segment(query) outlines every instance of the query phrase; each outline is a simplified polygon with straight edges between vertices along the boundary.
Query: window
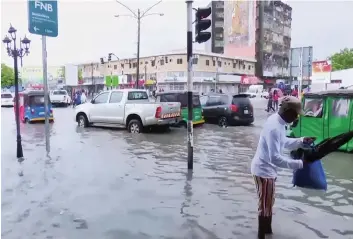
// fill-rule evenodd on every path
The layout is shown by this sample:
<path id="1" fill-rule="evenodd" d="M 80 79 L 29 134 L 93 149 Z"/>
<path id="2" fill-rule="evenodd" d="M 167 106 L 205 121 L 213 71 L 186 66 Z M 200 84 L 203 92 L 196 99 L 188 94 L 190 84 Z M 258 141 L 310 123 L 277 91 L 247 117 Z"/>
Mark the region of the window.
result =
<path id="1" fill-rule="evenodd" d="M 323 113 L 323 99 L 312 99 L 308 98 L 310 99 L 305 99 L 304 106 L 304 116 L 306 117 L 310 117 L 321 118 Z"/>
<path id="2" fill-rule="evenodd" d="M 207 100 L 206 106 L 214 106 L 221 105 L 221 101 L 220 96 L 211 96 L 208 98 L 208 102 Z"/>
<path id="3" fill-rule="evenodd" d="M 123 92 L 112 92 L 111 95 L 109 103 L 117 103 L 121 102 L 123 96 Z"/>
<path id="4" fill-rule="evenodd" d="M 182 64 L 182 59 L 180 58 L 181 59 L 177 59 L 177 64 Z"/>
<path id="5" fill-rule="evenodd" d="M 335 117 L 347 117 L 349 112 L 349 99 L 346 99 L 342 98 L 340 99 L 333 99 L 332 104 L 332 115 Z"/>
<path id="6" fill-rule="evenodd" d="M 40 96 L 36 95 L 38 96 L 29 96 L 29 104 L 35 106 L 40 106 L 44 105 L 44 96 Z"/>
<path id="7" fill-rule="evenodd" d="M 108 98 L 109 94 L 109 92 L 105 92 L 97 96 L 94 100 L 94 104 L 98 104 L 107 103 Z"/>
<path id="8" fill-rule="evenodd" d="M 222 66 L 222 62 L 220 61 L 218 61 L 218 67 L 221 67 Z"/>
<path id="9" fill-rule="evenodd" d="M 233 63 L 233 68 L 236 68 L 236 63 Z"/>
<path id="10" fill-rule="evenodd" d="M 209 66 L 209 60 L 206 60 L 206 66 Z"/>
<path id="11" fill-rule="evenodd" d="M 65 91 L 53 91 L 53 95 L 67 95 L 67 92 Z"/>
<path id="12" fill-rule="evenodd" d="M 118 69 L 117 68 L 117 65 L 114 65 L 114 70 Z"/>
<path id="13" fill-rule="evenodd" d="M 217 61 L 213 60 L 213 66 L 215 66 L 216 62 Z"/>
<path id="14" fill-rule="evenodd" d="M 220 96 L 220 101 L 222 105 L 230 104 L 229 103 L 229 97 L 227 95 L 224 95 Z"/>
<path id="15" fill-rule="evenodd" d="M 155 65 L 155 60 L 152 60 L 151 62 L 151 66 L 154 67 Z"/>
<path id="16" fill-rule="evenodd" d="M 129 92 L 128 95 L 128 100 L 148 100 L 148 96 L 146 92 L 144 91 L 131 91 L 133 92 Z"/>
<path id="17" fill-rule="evenodd" d="M 198 64 L 198 58 L 193 58 L 192 62 L 194 63 L 192 64 L 196 64 L 194 65 Z"/>
<path id="18" fill-rule="evenodd" d="M 251 70 L 251 65 L 249 65 L 248 68 L 248 70 Z"/>
<path id="19" fill-rule="evenodd" d="M 136 68 L 137 64 L 138 63 L 133 63 L 133 68 Z"/>
<path id="20" fill-rule="evenodd" d="M 1 94 L 1 98 L 12 98 L 12 95 L 7 93 L 3 94 Z"/>
<path id="21" fill-rule="evenodd" d="M 160 65 L 164 65 L 164 60 L 162 60 L 164 59 L 160 60 Z"/>
<path id="22" fill-rule="evenodd" d="M 130 64 L 129 62 L 129 68 L 133 67 L 132 66 L 131 62 Z"/>
<path id="23" fill-rule="evenodd" d="M 244 63 L 243 68 L 244 70 L 246 67 Z"/>

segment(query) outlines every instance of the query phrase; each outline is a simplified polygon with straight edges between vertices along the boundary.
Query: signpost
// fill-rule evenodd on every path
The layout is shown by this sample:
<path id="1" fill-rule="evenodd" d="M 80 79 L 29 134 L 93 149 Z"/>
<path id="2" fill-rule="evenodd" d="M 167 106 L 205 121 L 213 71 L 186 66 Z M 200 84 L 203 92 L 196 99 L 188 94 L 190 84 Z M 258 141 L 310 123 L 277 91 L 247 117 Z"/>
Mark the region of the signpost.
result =
<path id="1" fill-rule="evenodd" d="M 46 36 L 54 37 L 58 37 L 58 13 L 57 0 L 46 1 L 42 0 L 28 0 L 28 29 L 30 33 L 38 35 L 42 35 L 42 47 L 43 69 L 43 82 L 44 86 L 45 110 L 45 122 L 46 144 L 46 150 L 48 154 L 50 152 L 49 131 L 49 111 L 48 104 L 49 97 L 48 93 L 47 66 Z"/>

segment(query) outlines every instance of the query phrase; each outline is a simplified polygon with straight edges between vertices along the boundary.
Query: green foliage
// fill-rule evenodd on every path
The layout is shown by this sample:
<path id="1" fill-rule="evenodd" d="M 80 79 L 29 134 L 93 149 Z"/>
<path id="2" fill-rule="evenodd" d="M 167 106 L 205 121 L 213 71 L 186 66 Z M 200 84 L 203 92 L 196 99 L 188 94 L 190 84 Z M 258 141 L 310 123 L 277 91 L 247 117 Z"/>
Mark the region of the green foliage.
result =
<path id="1" fill-rule="evenodd" d="M 5 64 L 2 63 L 1 66 L 1 87 L 6 87 L 14 85 L 14 70 L 10 67 Z"/>
<path id="2" fill-rule="evenodd" d="M 329 59 L 331 60 L 332 64 L 333 71 L 342 70 L 346 69 L 353 68 L 353 48 L 346 48 L 337 53 L 333 54 Z"/>

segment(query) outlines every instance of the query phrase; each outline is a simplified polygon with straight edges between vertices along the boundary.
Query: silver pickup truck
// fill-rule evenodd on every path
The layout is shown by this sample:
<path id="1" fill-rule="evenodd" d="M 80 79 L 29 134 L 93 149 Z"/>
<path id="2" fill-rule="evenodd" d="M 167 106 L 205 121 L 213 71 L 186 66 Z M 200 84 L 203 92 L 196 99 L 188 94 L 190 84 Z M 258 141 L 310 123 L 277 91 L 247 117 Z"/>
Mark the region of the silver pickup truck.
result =
<path id="1" fill-rule="evenodd" d="M 132 133 L 141 133 L 144 127 L 157 126 L 166 128 L 180 120 L 181 106 L 179 102 L 167 102 L 157 103 L 151 102 L 146 91 L 137 89 L 121 89 L 102 92 L 93 98 L 91 102 L 77 106 L 75 114 L 75 120 L 80 127 L 87 127 L 93 124 L 98 124 L 111 125 L 125 127 Z"/>

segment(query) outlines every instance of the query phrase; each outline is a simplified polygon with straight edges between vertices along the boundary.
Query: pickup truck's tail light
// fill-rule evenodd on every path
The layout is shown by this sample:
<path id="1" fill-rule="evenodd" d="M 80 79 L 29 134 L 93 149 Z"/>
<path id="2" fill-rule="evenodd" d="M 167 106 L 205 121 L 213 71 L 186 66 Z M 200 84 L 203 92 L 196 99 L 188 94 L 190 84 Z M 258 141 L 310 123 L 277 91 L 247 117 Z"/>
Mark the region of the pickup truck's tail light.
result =
<path id="1" fill-rule="evenodd" d="M 34 114 L 35 110 L 34 112 L 34 109 L 31 109 L 31 113 Z"/>
<path id="2" fill-rule="evenodd" d="M 232 104 L 230 108 L 232 112 L 237 112 L 238 110 L 238 106 L 233 104 Z"/>
<path id="3" fill-rule="evenodd" d="M 160 106 L 158 106 L 155 113 L 155 118 L 161 118 L 162 107 Z"/>
<path id="4" fill-rule="evenodd" d="M 53 112 L 52 108 L 51 110 L 50 108 L 50 114 L 54 113 Z"/>

